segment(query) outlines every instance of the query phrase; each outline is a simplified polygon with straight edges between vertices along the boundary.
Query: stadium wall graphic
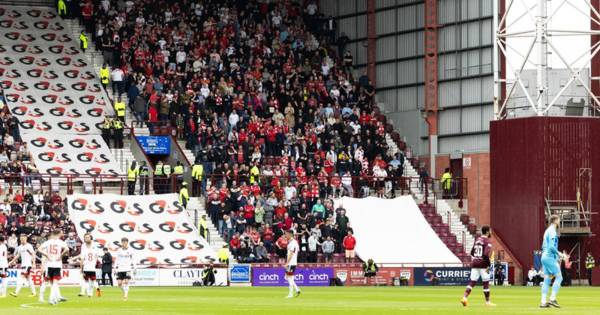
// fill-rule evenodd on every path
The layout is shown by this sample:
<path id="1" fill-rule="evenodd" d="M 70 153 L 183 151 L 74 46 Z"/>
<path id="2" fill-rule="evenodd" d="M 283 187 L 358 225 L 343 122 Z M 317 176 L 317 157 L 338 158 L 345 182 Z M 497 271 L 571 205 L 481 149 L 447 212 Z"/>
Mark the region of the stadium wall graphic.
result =
<path id="1" fill-rule="evenodd" d="M 176 194 L 172 194 L 137 196 L 125 196 L 113 194 L 94 195 L 74 194 L 67 197 L 69 214 L 76 227 L 77 233 L 82 240 L 84 234 L 88 232 L 92 234 L 99 247 L 107 247 L 113 254 L 120 246 L 121 237 L 127 237 L 130 242 L 130 247 L 134 249 L 134 259 L 138 265 L 149 265 L 164 264 L 168 265 L 210 263 L 216 261 L 216 254 L 204 238 L 200 237 L 198 232 L 184 208 L 180 205 Z"/>

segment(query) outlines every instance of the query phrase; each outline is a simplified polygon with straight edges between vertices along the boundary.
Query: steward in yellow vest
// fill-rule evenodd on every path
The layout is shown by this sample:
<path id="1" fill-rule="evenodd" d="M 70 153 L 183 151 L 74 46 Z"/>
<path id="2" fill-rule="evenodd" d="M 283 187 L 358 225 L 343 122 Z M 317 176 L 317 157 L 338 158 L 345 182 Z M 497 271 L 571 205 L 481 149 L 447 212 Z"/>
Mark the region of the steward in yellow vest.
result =
<path id="1" fill-rule="evenodd" d="M 193 182 L 192 183 L 192 195 L 195 196 L 200 196 L 202 192 L 202 179 L 204 171 L 204 169 L 203 165 L 199 163 L 195 163 L 192 168 L 192 174 L 191 174 Z"/>
<path id="2" fill-rule="evenodd" d="M 189 195 L 186 182 L 184 182 L 183 181 L 181 190 L 179 192 L 179 201 L 182 206 L 187 209 L 187 205 L 189 200 Z"/>
<path id="3" fill-rule="evenodd" d="M 128 169 L 127 171 L 128 191 L 128 195 L 134 195 L 135 193 L 135 186 L 137 179 L 139 175 L 139 168 L 137 165 L 136 161 L 133 161 L 131 165 Z"/>
<path id="4" fill-rule="evenodd" d="M 119 96 L 117 100 L 114 104 L 114 109 L 116 113 L 118 119 L 122 121 L 123 122 L 125 122 L 125 113 L 126 109 L 125 104 Z"/>
<path id="5" fill-rule="evenodd" d="M 106 91 L 106 89 L 109 83 L 109 80 L 110 72 L 105 62 L 100 70 L 100 74 L 99 74 L 102 86 L 103 86 Z"/>
<path id="6" fill-rule="evenodd" d="M 88 40 L 87 36 L 86 36 L 84 31 L 82 31 L 79 37 L 80 41 L 80 49 L 81 49 L 84 54 L 85 52 L 88 47 Z"/>

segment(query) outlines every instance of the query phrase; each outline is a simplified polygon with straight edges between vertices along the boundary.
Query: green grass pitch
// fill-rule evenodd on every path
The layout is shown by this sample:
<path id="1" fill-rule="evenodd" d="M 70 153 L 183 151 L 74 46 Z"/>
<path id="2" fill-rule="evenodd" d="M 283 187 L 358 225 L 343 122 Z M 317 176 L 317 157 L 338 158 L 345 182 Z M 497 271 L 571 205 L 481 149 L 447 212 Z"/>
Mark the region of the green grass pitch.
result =
<path id="1" fill-rule="evenodd" d="M 288 287 L 270 288 L 245 287 L 213 288 L 153 288 L 131 287 L 129 301 L 123 303 L 120 291 L 116 288 L 105 289 L 102 297 L 98 298 L 77 297 L 78 288 L 62 288 L 62 294 L 70 300 L 57 306 L 43 305 L 37 303 L 37 299 L 28 297 L 28 289 L 24 288 L 19 298 L 7 297 L 0 300 L 0 314 L 82 314 L 86 315 L 99 314 L 121 315 L 126 314 L 275 314 L 375 314 L 379 315 L 394 314 L 523 314 L 600 314 L 600 288 L 578 287 L 562 288 L 558 299 L 562 306 L 562 309 L 538 309 L 540 288 L 522 287 L 512 287 L 492 288 L 492 300 L 499 305 L 493 308 L 484 307 L 482 288 L 478 286 L 471 295 L 469 307 L 463 308 L 459 301 L 464 288 L 460 287 L 321 287 L 304 287 L 301 297 L 292 299 L 285 299 Z"/>

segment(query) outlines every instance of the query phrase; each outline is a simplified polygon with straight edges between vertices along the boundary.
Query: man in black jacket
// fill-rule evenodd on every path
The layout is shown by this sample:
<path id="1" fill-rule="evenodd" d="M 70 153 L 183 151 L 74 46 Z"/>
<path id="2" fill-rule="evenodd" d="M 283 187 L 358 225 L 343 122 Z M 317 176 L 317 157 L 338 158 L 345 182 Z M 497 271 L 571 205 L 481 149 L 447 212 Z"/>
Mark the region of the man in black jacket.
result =
<path id="1" fill-rule="evenodd" d="M 112 287 L 113 285 L 112 270 L 113 259 L 107 248 L 103 249 L 104 254 L 102 257 L 102 283 L 103 285 L 107 285 L 107 284 L 105 276 L 108 275 L 108 278 L 110 282 L 110 286 Z"/>

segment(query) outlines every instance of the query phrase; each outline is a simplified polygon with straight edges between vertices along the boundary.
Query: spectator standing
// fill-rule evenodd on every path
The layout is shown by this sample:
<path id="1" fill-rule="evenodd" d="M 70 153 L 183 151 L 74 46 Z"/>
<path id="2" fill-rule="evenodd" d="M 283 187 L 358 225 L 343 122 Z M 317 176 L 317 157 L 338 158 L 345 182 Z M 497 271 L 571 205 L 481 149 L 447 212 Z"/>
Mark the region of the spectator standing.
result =
<path id="1" fill-rule="evenodd" d="M 335 250 L 335 244 L 331 237 L 332 236 L 327 236 L 326 240 L 322 243 L 322 250 L 325 262 L 328 263 L 332 262 L 333 254 Z"/>
<path id="2" fill-rule="evenodd" d="M 125 75 L 122 69 L 118 67 L 117 67 L 112 70 L 111 75 L 111 76 L 113 95 L 115 94 L 120 97 L 123 92 L 124 86 L 124 77 Z"/>
<path id="3" fill-rule="evenodd" d="M 343 247 L 345 251 L 345 259 L 347 263 L 350 263 L 355 257 L 355 252 L 356 240 L 351 230 L 349 230 L 343 240 Z"/>

